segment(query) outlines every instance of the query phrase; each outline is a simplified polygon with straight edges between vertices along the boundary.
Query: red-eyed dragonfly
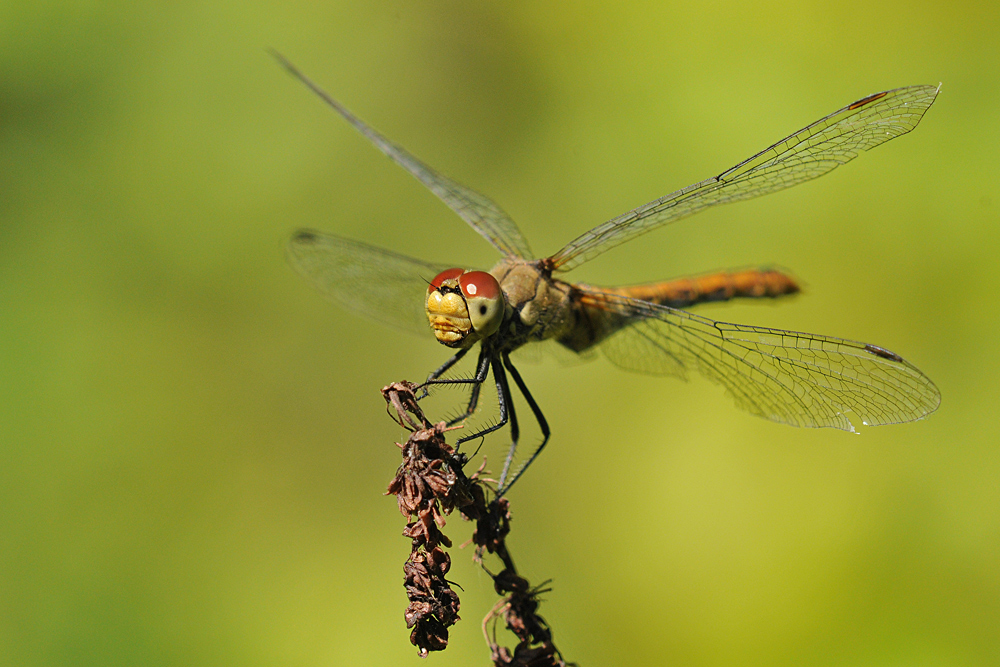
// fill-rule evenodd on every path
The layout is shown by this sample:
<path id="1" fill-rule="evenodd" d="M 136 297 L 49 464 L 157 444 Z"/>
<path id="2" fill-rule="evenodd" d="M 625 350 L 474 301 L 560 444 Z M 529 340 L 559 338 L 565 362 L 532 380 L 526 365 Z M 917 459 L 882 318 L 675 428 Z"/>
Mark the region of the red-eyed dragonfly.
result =
<path id="1" fill-rule="evenodd" d="M 551 256 L 536 260 L 515 222 L 488 198 L 434 171 L 367 125 L 278 55 L 282 64 L 382 152 L 413 175 L 504 255 L 489 272 L 432 264 L 341 237 L 309 230 L 297 231 L 289 245 L 289 259 L 294 268 L 340 306 L 398 328 L 432 332 L 439 341 L 457 352 L 427 378 L 425 385 L 463 384 L 471 387 L 468 406 L 453 424 L 475 413 L 481 388 L 492 370 L 497 390 L 500 416 L 496 423 L 458 441 L 459 445 L 510 424 L 512 442 L 499 480 L 498 494 L 506 493 L 543 449 L 550 437 L 549 425 L 510 358 L 510 353 L 528 343 L 551 340 L 579 354 L 598 346 L 614 364 L 632 371 L 685 377 L 691 367 L 726 388 L 740 407 L 766 419 L 802 427 L 830 427 L 852 431 L 851 413 L 867 426 L 906 422 L 930 415 L 940 404 L 940 392 L 928 377 L 896 353 L 875 345 L 820 335 L 720 322 L 681 309 L 705 302 L 781 296 L 799 291 L 794 279 L 776 270 L 754 269 L 624 287 L 610 288 L 567 282 L 555 277 L 638 235 L 715 205 L 747 199 L 783 189 L 822 175 L 862 153 L 913 129 L 938 95 L 939 86 L 912 86 L 871 94 L 805 127 L 724 172 L 640 206 L 587 231 Z M 543 441 L 512 476 L 509 471 L 520 434 L 507 374 L 521 392 L 540 427 Z M 443 376 L 479 342 L 480 351 L 474 378 L 448 378 Z"/>

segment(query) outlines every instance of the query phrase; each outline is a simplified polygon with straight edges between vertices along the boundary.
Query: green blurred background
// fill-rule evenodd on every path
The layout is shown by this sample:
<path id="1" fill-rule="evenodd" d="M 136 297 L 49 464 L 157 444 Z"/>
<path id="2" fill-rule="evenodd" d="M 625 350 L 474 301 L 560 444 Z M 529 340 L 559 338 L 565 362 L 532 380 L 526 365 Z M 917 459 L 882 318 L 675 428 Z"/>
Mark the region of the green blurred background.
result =
<path id="1" fill-rule="evenodd" d="M 786 134 L 868 93 L 904 85 L 944 82 L 942 93 L 918 129 L 820 180 L 783 193 L 701 214 L 615 250 L 571 275 L 595 283 L 626 283 L 770 262 L 789 267 L 806 283 L 807 294 L 782 304 L 711 307 L 700 311 L 718 319 L 824 333 L 878 343 L 907 356 L 937 382 L 943 407 L 927 421 L 848 433 L 782 427 L 737 411 L 718 386 L 625 374 L 602 359 L 566 368 L 551 359 L 521 368 L 555 431 L 549 449 L 514 491 L 514 557 L 531 581 L 554 580 L 542 610 L 567 657 L 587 665 L 1000 665 L 1000 458 L 998 454 L 998 205 L 1000 4 L 928 2 L 471 3 L 422 1 L 97 3 L 38 1 L 0 4 L 0 661 L 5 665 L 419 665 L 403 623 L 404 521 L 383 491 L 397 464 L 400 430 L 386 417 L 378 389 L 392 380 L 420 378 L 447 355 L 439 345 L 370 324 L 327 303 L 287 267 L 282 248 L 295 227 L 319 228 L 438 262 L 489 267 L 494 250 L 409 176 L 377 153 L 264 52 L 276 47 L 367 121 L 445 173 L 495 198 L 517 221 L 541 254 L 620 212 L 727 168 Z M 489 664 L 479 622 L 495 599 L 490 580 L 456 548 L 451 578 L 463 586 L 463 618 L 435 665 Z M 455 516 L 447 528 L 458 543 L 471 531 Z M 494 462 L 506 441 L 500 436 L 484 448 Z"/>

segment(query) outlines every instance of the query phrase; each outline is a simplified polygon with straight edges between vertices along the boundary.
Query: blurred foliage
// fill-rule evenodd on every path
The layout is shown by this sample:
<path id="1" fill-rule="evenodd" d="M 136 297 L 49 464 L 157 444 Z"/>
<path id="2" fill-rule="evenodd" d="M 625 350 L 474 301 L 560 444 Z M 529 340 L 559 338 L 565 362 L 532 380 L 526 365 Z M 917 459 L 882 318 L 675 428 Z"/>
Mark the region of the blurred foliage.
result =
<path id="1" fill-rule="evenodd" d="M 447 355 L 434 341 L 406 337 L 330 307 L 285 265 L 282 248 L 292 229 L 313 226 L 435 261 L 489 267 L 492 250 L 411 178 L 384 159 L 275 64 L 264 49 L 277 48 L 366 120 L 443 172 L 497 199 L 543 253 L 622 211 L 720 171 L 843 104 L 884 88 L 944 80 L 944 90 L 917 130 L 812 184 L 700 215 L 611 252 L 572 275 L 594 283 L 637 282 L 724 267 L 771 263 L 791 267 L 808 293 L 784 304 L 703 308 L 711 317 L 868 340 L 902 353 L 935 379 L 944 397 L 940 411 L 924 422 L 846 433 L 789 429 L 744 415 L 713 384 L 628 376 L 603 360 L 566 367 L 550 359 L 522 370 L 555 431 L 550 447 L 513 493 L 513 544 L 526 577 L 555 580 L 543 610 L 567 656 L 585 665 L 1000 665 L 1000 439 L 995 419 L 1000 313 L 988 297 L 998 291 L 998 138 L 1000 5 L 917 2 L 502 3 L 418 2 L 258 3 L 39 2 L 0 5 L 0 560 L 0 663 L 7 665 L 416 665 L 403 623 L 402 563 L 409 551 L 394 500 L 380 496 L 397 465 L 399 429 L 385 416 L 378 389 L 392 380 L 421 378 Z M 478 624 L 495 598 L 488 579 L 453 549 L 464 616 L 436 665 L 488 664 Z M 506 444 L 501 435 L 483 448 L 495 463 Z M 448 525 L 458 543 L 467 528 L 456 517 Z"/>

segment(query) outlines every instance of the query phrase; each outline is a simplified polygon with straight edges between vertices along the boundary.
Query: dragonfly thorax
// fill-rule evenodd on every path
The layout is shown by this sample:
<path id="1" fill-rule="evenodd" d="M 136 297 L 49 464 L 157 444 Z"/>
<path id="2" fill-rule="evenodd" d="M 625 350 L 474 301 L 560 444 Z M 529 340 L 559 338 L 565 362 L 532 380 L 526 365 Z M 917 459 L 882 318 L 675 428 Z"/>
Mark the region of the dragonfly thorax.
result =
<path id="1" fill-rule="evenodd" d="M 509 257 L 500 261 L 491 271 L 500 283 L 507 302 L 509 328 L 504 331 L 503 347 L 511 351 L 530 341 L 540 341 L 552 338 L 559 339 L 571 329 L 575 320 L 570 294 L 572 289 L 569 284 L 553 278 L 539 261 L 528 261 Z"/>
<path id="2" fill-rule="evenodd" d="M 428 286 L 425 307 L 429 322 L 437 340 L 448 347 L 467 348 L 482 339 L 493 335 L 500 327 L 504 318 L 506 303 L 498 281 L 490 273 L 453 268 L 445 270 L 436 276 Z"/>

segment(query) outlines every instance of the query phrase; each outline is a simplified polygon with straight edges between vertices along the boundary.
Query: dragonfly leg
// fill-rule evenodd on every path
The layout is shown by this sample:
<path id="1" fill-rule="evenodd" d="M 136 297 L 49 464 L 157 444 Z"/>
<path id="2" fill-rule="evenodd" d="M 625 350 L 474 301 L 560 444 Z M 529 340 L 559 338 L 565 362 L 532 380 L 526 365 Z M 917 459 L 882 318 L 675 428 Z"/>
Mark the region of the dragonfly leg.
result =
<path id="1" fill-rule="evenodd" d="M 443 379 L 439 377 L 465 355 L 465 350 L 459 352 L 432 373 L 424 383 L 417 388 L 422 391 L 421 398 L 426 395 L 426 387 L 433 385 L 462 384 L 472 384 L 478 386 L 484 382 L 488 374 L 492 355 L 486 348 L 482 348 L 477 363 L 477 374 L 472 378 L 451 378 Z"/>
<path id="2" fill-rule="evenodd" d="M 439 378 L 466 355 L 470 348 L 465 348 L 460 350 L 439 367 L 429 374 L 425 382 L 421 387 L 421 391 L 417 398 L 419 400 L 427 396 L 427 391 L 426 386 Z"/>
<path id="3" fill-rule="evenodd" d="M 460 350 L 429 375 L 426 382 L 436 380 L 453 366 L 466 355 L 470 348 L 465 348 Z"/>
<path id="4" fill-rule="evenodd" d="M 544 416 L 520 375 L 509 359 L 509 354 L 502 354 L 503 364 L 510 373 L 523 396 L 526 400 L 534 415 L 543 435 L 543 439 L 541 443 L 525 463 L 519 468 L 510 481 L 505 484 L 505 479 L 514 452 L 513 445 L 507 460 L 497 493 L 498 497 L 503 496 L 509 490 L 541 452 L 549 440 L 550 434 L 550 429 Z M 516 445 L 516 435 L 514 439 Z"/>
<path id="5" fill-rule="evenodd" d="M 483 383 L 474 384 L 470 395 L 470 400 L 464 413 L 458 415 L 447 422 L 447 426 L 452 426 L 461 421 L 473 415 L 477 407 L 480 393 Z"/>
<path id="6" fill-rule="evenodd" d="M 513 406 L 510 396 L 506 375 L 498 357 L 489 356 L 488 358 L 493 368 L 497 387 L 500 416 L 498 422 L 475 433 L 461 438 L 456 442 L 456 446 L 478 438 L 502 428 L 511 420 L 512 426 L 512 431 L 516 437 L 517 431 L 516 418 L 513 413 Z"/>
<path id="7" fill-rule="evenodd" d="M 427 385 L 454 384 L 471 384 L 472 388 L 469 401 L 465 412 L 448 421 L 446 425 L 451 426 L 472 415 L 477 408 L 481 390 L 495 357 L 491 351 L 484 348 L 481 352 L 477 365 L 477 372 L 474 378 L 439 379 L 439 375 L 443 373 L 461 358 L 467 350 L 460 351 L 435 371 L 421 387 L 425 396 Z M 458 440 L 457 445 L 482 436 L 500 428 L 507 423 L 506 406 L 500 398 L 501 418 L 497 424 L 484 430 Z M 503 370 L 498 359 L 494 369 L 498 369 L 503 377 Z M 498 396 L 502 393 L 498 381 Z M 506 382 L 505 375 L 502 380 Z"/>
<path id="8" fill-rule="evenodd" d="M 506 402 L 507 410 L 511 427 L 511 444 L 499 479 L 498 486 L 503 489 L 519 440 L 519 429 L 513 400 L 506 375 L 499 359 L 495 359 L 494 364 L 494 374 L 497 379 L 498 396 L 502 410 Z"/>

